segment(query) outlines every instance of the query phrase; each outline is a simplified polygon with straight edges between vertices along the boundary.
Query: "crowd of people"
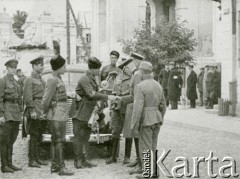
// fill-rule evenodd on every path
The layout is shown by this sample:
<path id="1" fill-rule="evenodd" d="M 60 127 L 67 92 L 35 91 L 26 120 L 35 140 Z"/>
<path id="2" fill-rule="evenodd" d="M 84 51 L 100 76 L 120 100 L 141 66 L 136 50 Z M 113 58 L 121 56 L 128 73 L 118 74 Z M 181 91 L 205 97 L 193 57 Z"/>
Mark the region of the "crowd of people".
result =
<path id="1" fill-rule="evenodd" d="M 116 65 L 120 55 L 117 51 L 110 52 L 110 65 L 102 67 L 100 60 L 95 57 L 88 58 L 88 68 L 85 74 L 81 75 L 75 91 L 78 97 L 75 114 L 72 116 L 74 140 L 73 139 L 74 157 L 74 165 L 76 169 L 96 167 L 96 165 L 87 160 L 87 146 L 91 133 L 91 128 L 88 122 L 98 101 L 111 101 L 110 111 L 111 121 L 112 145 L 111 157 L 105 161 L 107 165 L 112 164 L 117 162 L 120 135 L 122 132 L 125 139 L 125 155 L 123 163 L 130 167 L 135 167 L 129 174 L 137 173 L 141 174 L 144 166 L 142 160 L 144 150 L 156 151 L 158 136 L 163 120 L 166 109 L 166 103 L 164 95 L 165 89 L 158 82 L 153 79 L 153 68 L 152 64 L 144 60 L 143 56 L 137 53 L 131 53 L 131 58 L 122 60 L 118 66 Z M 65 166 L 63 153 L 65 140 L 66 123 L 69 118 L 69 108 L 67 102 L 68 97 L 65 84 L 63 82 L 61 76 L 65 73 L 66 67 L 66 60 L 58 53 L 49 61 L 53 72 L 45 82 L 41 77 L 44 67 L 44 57 L 39 57 L 34 59 L 30 62 L 32 66 L 32 71 L 31 76 L 25 77 L 20 70 L 17 70 L 18 60 L 12 59 L 5 63 L 7 73 L 4 77 L 0 78 L 0 128 L 1 160 L 1 171 L 4 173 L 14 173 L 23 169 L 14 165 L 12 160 L 13 150 L 13 146 L 17 138 L 19 131 L 19 126 L 22 119 L 22 112 L 28 120 L 30 140 L 28 155 L 29 159 L 28 166 L 30 167 L 41 168 L 41 165 L 47 165 L 47 162 L 40 159 L 39 154 L 39 149 L 43 132 L 47 125 L 50 130 L 51 136 L 51 165 L 50 169 L 51 173 L 57 173 L 60 175 L 73 175 L 74 173 Z M 110 95 L 99 93 L 99 88 L 98 75 L 102 82 L 107 80 L 112 91 Z M 134 140 L 136 152 L 136 159 L 130 162 L 132 144 Z M 180 90 L 178 88 L 176 96 L 169 96 L 171 103 L 176 106 L 176 97 L 179 97 Z M 170 74 L 175 80 L 175 75 L 179 75 L 177 71 Z M 156 167 L 151 175 L 157 177 Z M 14 78 L 15 74 L 19 77 L 19 82 Z"/>
<path id="2" fill-rule="evenodd" d="M 190 108 L 196 108 L 196 100 L 199 99 L 199 106 L 204 106 L 208 109 L 213 109 L 213 105 L 217 103 L 217 99 L 221 97 L 221 75 L 218 70 L 217 65 L 206 65 L 205 68 L 203 67 L 200 68 L 200 72 L 198 76 L 194 70 L 194 65 L 189 64 L 188 66 L 189 76 L 187 77 L 186 92 L 186 96 L 190 103 Z M 160 72 L 158 76 L 158 81 L 162 86 L 164 90 L 164 94 L 167 104 L 167 105 L 171 105 L 171 109 L 177 109 L 178 101 L 185 100 L 186 103 L 185 95 L 181 93 L 183 85 L 183 79 L 181 73 L 179 69 L 174 62 L 169 62 L 171 63 L 166 64 Z M 197 92 L 198 89 L 198 94 Z"/>

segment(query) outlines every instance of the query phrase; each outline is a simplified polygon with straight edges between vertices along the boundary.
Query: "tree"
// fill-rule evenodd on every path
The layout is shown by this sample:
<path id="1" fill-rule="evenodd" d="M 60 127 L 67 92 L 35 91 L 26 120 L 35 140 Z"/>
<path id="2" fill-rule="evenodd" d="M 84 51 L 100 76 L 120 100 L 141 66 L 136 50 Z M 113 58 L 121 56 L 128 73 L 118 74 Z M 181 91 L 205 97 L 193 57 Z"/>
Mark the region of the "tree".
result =
<path id="1" fill-rule="evenodd" d="M 194 37 L 194 31 L 185 28 L 185 21 L 180 23 L 176 20 L 177 21 L 167 22 L 165 21 L 150 30 L 146 26 L 144 22 L 141 29 L 135 29 L 133 39 L 129 40 L 119 40 L 123 45 L 123 49 L 124 53 L 129 54 L 132 52 L 136 52 L 140 53 L 145 56 L 146 60 L 151 62 L 155 65 L 159 65 L 163 64 L 167 62 L 173 61 L 181 66 L 187 65 L 188 64 L 194 62 L 194 58 L 192 52 L 194 51 L 194 47 L 197 45 L 196 40 Z"/>
<path id="2" fill-rule="evenodd" d="M 27 13 L 25 11 L 21 11 L 17 10 L 17 11 L 13 16 L 13 18 L 14 22 L 12 26 L 13 26 L 13 30 L 15 34 L 16 33 L 17 36 L 21 38 L 25 37 L 24 36 L 24 32 L 25 31 L 21 30 L 22 25 L 25 23 L 27 17 Z"/>

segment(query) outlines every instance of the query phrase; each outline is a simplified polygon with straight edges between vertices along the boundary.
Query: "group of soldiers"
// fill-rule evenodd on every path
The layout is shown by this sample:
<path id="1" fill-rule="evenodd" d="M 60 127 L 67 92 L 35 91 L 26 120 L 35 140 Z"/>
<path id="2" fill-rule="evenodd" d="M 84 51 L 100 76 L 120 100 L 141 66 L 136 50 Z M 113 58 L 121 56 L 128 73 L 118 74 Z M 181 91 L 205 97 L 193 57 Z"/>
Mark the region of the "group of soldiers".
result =
<path id="1" fill-rule="evenodd" d="M 142 173 L 143 166 L 142 159 L 142 153 L 146 150 L 156 151 L 158 134 L 160 130 L 166 109 L 166 104 L 164 94 L 164 90 L 158 82 L 153 79 L 153 69 L 152 64 L 144 60 L 142 55 L 135 53 L 131 53 L 131 58 L 123 60 L 118 66 L 116 65 L 120 55 L 117 51 L 111 51 L 110 56 L 111 64 L 102 68 L 101 62 L 95 57 L 88 58 L 88 69 L 84 75 L 81 75 L 76 88 L 76 93 L 80 98 L 77 103 L 76 108 L 76 112 L 72 118 L 74 138 L 73 144 L 74 150 L 74 165 L 76 169 L 96 167 L 97 166 L 86 159 L 87 152 L 86 148 L 91 134 L 91 128 L 88 122 L 98 101 L 104 101 L 111 100 L 111 105 L 110 110 L 111 114 L 112 150 L 111 156 L 106 162 L 106 164 L 112 164 L 117 162 L 120 135 L 122 132 L 126 142 L 125 149 L 125 155 L 123 163 L 131 167 L 138 166 L 129 173 Z M 28 120 L 30 138 L 29 147 L 29 161 L 28 166 L 39 168 L 43 165 L 47 165 L 47 162 L 41 160 L 39 156 L 39 151 L 42 135 L 47 125 L 50 130 L 51 136 L 51 173 L 57 173 L 60 175 L 74 175 L 73 171 L 69 170 L 65 167 L 63 151 L 65 141 L 66 123 L 69 118 L 69 108 L 67 102 L 67 91 L 61 77 L 64 73 L 66 69 L 66 61 L 58 52 L 50 61 L 52 73 L 45 83 L 41 76 L 44 68 L 44 57 L 39 57 L 30 61 L 32 68 L 31 76 L 25 77 L 19 71 L 19 83 L 15 80 L 14 76 L 17 72 L 18 61 L 14 59 L 10 60 L 5 63 L 7 73 L 4 77 L 0 78 L 0 133 L 1 155 L 1 171 L 4 173 L 13 173 L 22 169 L 12 164 L 13 147 L 18 135 L 19 129 L 19 125 L 22 119 L 22 112 Z M 112 89 L 112 94 L 108 95 L 99 92 L 99 84 L 97 76 L 100 76 L 101 81 L 109 80 L 109 85 Z M 136 151 L 136 160 L 130 163 L 131 148 L 134 140 Z M 111 85 L 111 76 L 114 76 Z M 156 168 L 154 173 L 157 177 Z"/>

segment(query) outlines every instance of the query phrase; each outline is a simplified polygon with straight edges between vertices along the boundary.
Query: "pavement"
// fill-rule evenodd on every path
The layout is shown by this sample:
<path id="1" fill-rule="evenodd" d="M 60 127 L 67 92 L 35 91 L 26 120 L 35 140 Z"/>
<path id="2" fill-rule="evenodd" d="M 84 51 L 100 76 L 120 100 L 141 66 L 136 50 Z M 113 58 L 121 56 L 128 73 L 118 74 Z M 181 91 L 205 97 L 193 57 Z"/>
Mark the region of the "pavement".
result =
<path id="1" fill-rule="evenodd" d="M 211 150 L 216 157 L 220 159 L 218 163 L 214 162 L 214 172 L 218 174 L 219 168 L 224 164 L 220 162 L 226 156 L 231 156 L 236 160 L 237 166 L 237 172 L 240 173 L 240 162 L 239 149 L 240 143 L 239 139 L 240 133 L 240 118 L 227 116 L 225 117 L 221 117 L 209 110 L 199 107 L 192 109 L 179 105 L 179 110 L 167 110 L 165 118 L 164 124 L 161 128 L 158 139 L 158 146 L 159 156 L 164 149 L 166 151 L 171 150 L 164 163 L 169 170 L 170 170 L 179 163 L 175 162 L 175 159 L 180 156 L 184 156 L 189 161 L 190 167 L 190 172 L 193 172 L 193 157 L 203 157 L 207 158 Z M 92 162 L 97 164 L 97 167 L 90 169 L 75 169 L 73 165 L 73 157 L 67 157 L 65 161 L 67 167 L 75 172 L 75 176 L 61 177 L 56 174 L 50 174 L 50 159 L 43 157 L 48 161 L 49 165 L 47 166 L 43 166 L 40 168 L 28 168 L 28 142 L 29 138 L 22 140 L 20 133 L 14 146 L 13 157 L 14 164 L 23 168 L 22 171 L 11 174 L 4 174 L 0 172 L 0 179 L 14 179 L 18 178 L 25 179 L 62 179 L 66 178 L 71 179 L 77 179 L 81 178 L 88 179 L 135 179 L 137 175 L 129 175 L 128 172 L 131 169 L 122 164 L 124 156 L 125 141 L 123 138 L 120 142 L 120 147 L 118 161 L 116 164 L 107 165 L 105 163 L 106 158 L 103 154 L 106 149 L 102 149 L 99 145 L 91 146 L 88 150 L 88 155 Z M 199 169 L 200 179 L 208 179 L 208 165 L 206 161 L 200 165 Z M 133 144 L 131 160 L 135 160 L 135 149 Z M 163 179 L 168 178 L 161 174 L 160 178 Z M 71 152 L 70 148 L 65 148 L 67 152 Z M 218 178 L 223 178 L 219 176 Z"/>
<path id="2" fill-rule="evenodd" d="M 238 117 L 226 116 L 218 116 L 217 111 L 217 106 L 215 105 L 214 109 L 210 110 L 211 109 L 206 109 L 203 107 L 198 107 L 198 106 L 194 109 L 186 107 L 179 105 L 179 109 L 177 110 L 167 110 L 165 118 L 165 123 L 173 123 L 177 125 L 183 125 L 195 128 L 203 128 L 211 130 L 215 130 L 219 132 L 228 133 L 234 135 L 240 135 L 240 118 Z"/>

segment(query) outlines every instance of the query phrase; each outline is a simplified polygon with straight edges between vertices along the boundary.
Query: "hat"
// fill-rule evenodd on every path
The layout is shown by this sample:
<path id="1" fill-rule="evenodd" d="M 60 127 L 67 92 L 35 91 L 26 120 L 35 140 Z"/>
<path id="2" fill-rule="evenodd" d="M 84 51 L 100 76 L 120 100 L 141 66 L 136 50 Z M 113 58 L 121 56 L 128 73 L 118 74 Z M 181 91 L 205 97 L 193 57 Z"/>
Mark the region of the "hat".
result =
<path id="1" fill-rule="evenodd" d="M 98 59 L 95 57 L 90 57 L 88 60 L 88 68 L 91 69 L 97 69 L 101 68 L 102 64 L 99 59 Z"/>
<path id="2" fill-rule="evenodd" d="M 30 60 L 30 64 L 31 64 L 34 65 L 32 64 L 38 65 L 39 64 L 43 64 L 43 59 L 45 59 L 41 56 L 37 58 L 32 60 L 31 62 Z"/>
<path id="3" fill-rule="evenodd" d="M 142 69 L 152 71 L 153 67 L 151 63 L 146 61 L 142 61 L 140 64 L 139 69 Z"/>
<path id="4" fill-rule="evenodd" d="M 10 59 L 12 60 L 8 60 L 5 64 L 6 67 L 11 67 L 11 68 L 15 67 L 16 68 L 18 64 L 18 61 L 15 59 Z"/>
<path id="5" fill-rule="evenodd" d="M 144 58 L 145 57 L 137 53 L 133 52 L 131 52 L 130 56 L 139 60 L 143 60 Z"/>
<path id="6" fill-rule="evenodd" d="M 114 50 L 112 51 L 111 51 L 110 55 L 115 55 L 118 59 L 120 55 L 119 52 L 118 52 Z"/>
<path id="7" fill-rule="evenodd" d="M 52 69 L 53 70 L 57 70 L 64 66 L 64 65 L 66 62 L 66 60 L 60 55 L 59 55 L 56 57 L 51 59 L 50 62 Z"/>
<path id="8" fill-rule="evenodd" d="M 132 62 L 134 60 L 130 58 L 130 59 L 122 61 L 118 67 L 118 68 L 123 69 L 124 67 L 125 66 Z"/>
<path id="9" fill-rule="evenodd" d="M 170 61 L 168 65 L 172 65 L 175 66 L 175 62 L 171 61 L 171 63 Z"/>
<path id="10" fill-rule="evenodd" d="M 205 67 L 211 67 L 209 65 L 205 65 Z"/>

